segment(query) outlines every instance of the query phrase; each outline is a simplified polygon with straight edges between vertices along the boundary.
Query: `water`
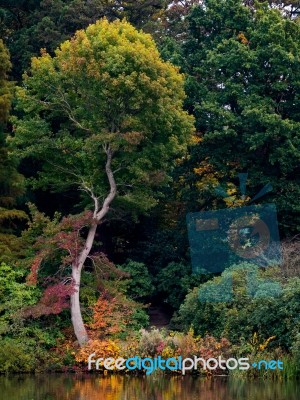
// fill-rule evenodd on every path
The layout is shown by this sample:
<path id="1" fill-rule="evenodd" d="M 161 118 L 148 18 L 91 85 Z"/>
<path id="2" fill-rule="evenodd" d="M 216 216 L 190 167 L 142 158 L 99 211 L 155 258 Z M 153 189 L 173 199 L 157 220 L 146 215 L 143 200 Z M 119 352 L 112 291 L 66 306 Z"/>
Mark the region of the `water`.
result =
<path id="1" fill-rule="evenodd" d="M 195 377 L 135 377 L 115 375 L 106 377 L 100 376 L 57 375 L 53 374 L 45 376 L 22 376 L 6 377 L 0 376 L 0 400 L 178 400 L 287 400 L 300 400 L 300 382 L 247 381 L 239 379 L 229 380 L 224 378 L 206 379 Z"/>

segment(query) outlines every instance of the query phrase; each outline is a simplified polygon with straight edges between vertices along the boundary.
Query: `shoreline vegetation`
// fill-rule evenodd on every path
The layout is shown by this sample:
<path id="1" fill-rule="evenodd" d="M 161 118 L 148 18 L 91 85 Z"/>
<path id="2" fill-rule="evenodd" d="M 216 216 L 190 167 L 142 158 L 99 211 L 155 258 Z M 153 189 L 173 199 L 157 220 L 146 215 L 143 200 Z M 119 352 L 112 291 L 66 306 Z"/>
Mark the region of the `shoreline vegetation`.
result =
<path id="1" fill-rule="evenodd" d="M 265 274 L 275 282 L 282 282 L 282 292 L 276 296 L 252 297 L 246 296 L 242 278 L 253 265 L 246 264 L 234 267 L 222 273 L 226 275 L 230 273 L 236 282 L 235 289 L 236 297 L 233 303 L 202 304 L 199 315 L 194 314 L 194 327 L 180 332 L 175 330 L 152 328 L 138 330 L 138 321 L 132 322 L 131 329 L 128 328 L 133 312 L 120 312 L 120 303 L 107 314 L 107 304 L 101 299 L 101 307 L 94 310 L 93 318 L 86 327 L 91 338 L 85 346 L 80 347 L 75 340 L 70 327 L 62 331 L 63 335 L 52 340 L 53 346 L 45 341 L 50 332 L 43 332 L 36 327 L 35 331 L 31 330 L 31 334 L 36 334 L 35 338 L 27 335 L 25 347 L 24 340 L 5 338 L 1 340 L 0 356 L 1 374 L 17 374 L 21 372 L 54 373 L 86 373 L 138 375 L 144 376 L 146 372 L 114 371 L 88 371 L 88 358 L 90 354 L 95 353 L 94 359 L 101 358 L 129 358 L 136 357 L 153 359 L 159 356 L 164 359 L 181 357 L 186 358 L 201 357 L 205 359 L 222 357 L 222 359 L 237 358 L 249 358 L 249 364 L 263 360 L 280 360 L 284 366 L 283 370 L 266 370 L 263 365 L 261 369 L 253 368 L 243 371 L 237 369 L 225 372 L 226 376 L 251 379 L 259 378 L 277 380 L 298 379 L 300 372 L 299 356 L 300 348 L 300 335 L 294 328 L 283 338 L 281 331 L 287 327 L 278 322 L 271 327 L 267 318 L 277 318 L 278 314 L 285 320 L 284 310 L 288 318 L 292 317 L 291 310 L 297 310 L 297 303 L 293 304 L 291 299 L 296 298 L 295 294 L 300 292 L 299 278 L 290 277 L 286 280 L 278 268 L 268 269 L 264 272 L 259 270 L 261 276 L 257 278 L 257 293 L 261 293 L 260 285 L 265 284 Z M 189 293 L 177 316 L 172 319 L 170 325 L 190 323 L 191 314 L 185 312 L 185 307 L 191 308 L 192 301 L 199 308 L 198 296 L 199 288 Z M 279 333 L 278 337 L 275 335 L 265 338 L 255 331 L 248 340 L 241 336 L 254 329 L 254 322 L 257 317 L 261 322 L 264 317 L 266 332 Z M 209 378 L 225 373 L 219 369 L 210 371 L 199 367 L 197 371 L 186 371 L 186 375 L 197 375 Z M 215 333 L 230 329 L 231 341 L 223 336 L 216 337 L 207 334 L 209 323 L 216 322 Z M 243 325 L 236 318 L 235 307 L 244 307 Z M 180 371 L 169 372 L 153 371 L 153 375 L 181 375 Z M 199 286 L 208 286 L 223 278 L 220 276 Z M 207 306 L 209 309 L 208 320 L 202 320 Z M 117 303 L 116 299 L 110 298 L 110 304 Z M 235 325 L 231 327 L 227 325 L 231 322 Z M 243 296 L 245 305 L 240 301 Z M 230 320 L 231 312 L 235 317 Z M 226 325 L 218 326 L 223 321 Z"/>

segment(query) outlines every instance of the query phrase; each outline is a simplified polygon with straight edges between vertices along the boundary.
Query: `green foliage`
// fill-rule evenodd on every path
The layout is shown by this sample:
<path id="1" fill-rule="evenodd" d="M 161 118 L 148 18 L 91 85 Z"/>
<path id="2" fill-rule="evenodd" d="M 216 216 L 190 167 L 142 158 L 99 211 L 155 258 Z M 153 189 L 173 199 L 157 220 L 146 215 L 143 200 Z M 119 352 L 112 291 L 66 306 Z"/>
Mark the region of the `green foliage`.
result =
<path id="1" fill-rule="evenodd" d="M 124 326 L 124 331 L 114 336 L 117 338 L 125 341 L 130 340 L 130 336 L 134 335 L 142 329 L 149 327 L 149 316 L 145 307 L 141 303 L 133 302 L 131 304 L 128 298 L 124 298 L 124 301 L 131 305 L 132 311 L 130 318 Z M 112 320 L 114 317 L 112 314 Z"/>
<path id="2" fill-rule="evenodd" d="M 0 265 L 0 296 L 1 300 L 0 313 L 0 373 L 32 372 L 41 368 L 45 368 L 45 363 L 49 358 L 49 349 L 54 347 L 57 343 L 57 339 L 63 337 L 59 328 L 64 326 L 57 316 L 50 318 L 47 320 L 43 319 L 32 321 L 26 315 L 26 310 L 36 304 L 40 298 L 41 292 L 40 288 L 29 285 L 25 282 L 25 271 L 17 267 L 12 267 L 2 263 Z"/>
<path id="3" fill-rule="evenodd" d="M 5 127 L 9 114 L 11 103 L 13 88 L 11 83 L 8 79 L 8 74 L 11 68 L 9 54 L 1 39 L 0 42 L 0 261 L 9 260 L 14 249 L 15 239 L 13 235 L 16 229 L 16 223 L 27 219 L 26 214 L 22 211 L 14 209 L 17 198 L 23 191 L 22 179 L 21 175 L 17 173 L 15 160 L 11 160 L 5 141 L 6 140 Z"/>
<path id="4" fill-rule="evenodd" d="M 57 211 L 54 215 L 52 219 L 44 213 L 39 211 L 35 205 L 31 203 L 27 203 L 29 218 L 28 224 L 17 241 L 17 245 L 19 249 L 18 259 L 18 263 L 24 267 L 30 268 L 37 253 L 41 251 L 45 250 L 45 241 L 47 241 L 48 249 L 50 252 L 50 241 L 57 233 L 62 231 L 64 229 L 61 225 L 61 216 Z M 44 265 L 45 269 L 42 275 L 44 276 L 48 276 L 55 271 L 60 261 L 61 253 L 57 246 L 54 247 L 52 242 L 51 251 L 52 249 L 50 263 Z M 49 273 L 47 266 L 49 266 L 51 272 Z M 41 240 L 42 237 L 45 240 Z"/>
<path id="5" fill-rule="evenodd" d="M 24 326 L 24 317 L 21 311 L 26 307 L 32 305 L 37 301 L 40 293 L 38 289 L 27 285 L 24 278 L 25 272 L 15 267 L 15 268 L 2 263 L 0 265 L 0 292 L 1 304 L 0 309 L 1 313 L 0 320 L 0 336 L 9 333 L 19 332 Z"/>
<path id="6" fill-rule="evenodd" d="M 213 189 L 218 184 L 232 182 L 237 173 L 244 171 L 249 172 L 248 194 L 253 197 L 262 185 L 269 182 L 273 185 L 273 199 L 279 210 L 280 223 L 285 234 L 298 233 L 300 224 L 299 217 L 299 183 L 300 105 L 299 101 L 300 57 L 300 26 L 296 21 L 283 18 L 279 11 L 268 8 L 267 4 L 257 5 L 254 14 L 238 0 L 206 0 L 203 6 L 195 7 L 189 17 L 190 35 L 184 46 L 185 63 L 182 65 L 189 76 L 186 87 L 188 95 L 187 107 L 195 115 L 199 142 L 192 150 L 182 175 L 186 183 L 186 196 L 197 198 L 199 206 L 210 204 L 210 208 L 216 205 Z M 190 189 L 196 192 L 193 196 Z"/>
<path id="7" fill-rule="evenodd" d="M 274 344 L 279 345 L 286 349 L 290 349 L 295 339 L 300 326 L 299 311 L 300 282 L 299 278 L 292 278 L 285 282 L 281 278 L 278 270 L 269 267 L 264 271 L 253 265 L 245 263 L 225 270 L 220 277 L 216 277 L 194 289 L 188 294 L 179 311 L 179 315 L 174 322 L 179 323 L 186 331 L 192 325 L 196 332 L 202 335 L 207 332 L 217 337 L 225 336 L 233 343 L 238 344 L 242 338 L 249 340 L 256 331 L 264 339 L 275 336 Z M 229 302 L 199 302 L 199 289 L 208 293 L 217 289 L 219 284 L 228 277 L 232 278 L 234 291 L 233 300 Z M 252 278 L 247 286 L 247 280 L 251 274 Z M 283 290 L 279 289 L 281 285 Z"/>
<path id="8" fill-rule="evenodd" d="M 2 339 L 0 342 L 0 373 L 8 373 L 33 372 L 36 366 L 36 349 L 32 348 L 29 350 L 28 346 L 22 340 L 16 339 Z"/>
<path id="9" fill-rule="evenodd" d="M 52 55 L 59 44 L 74 34 L 77 29 L 84 29 L 89 25 L 94 23 L 99 19 L 105 17 L 112 21 L 118 18 L 125 18 L 135 26 L 140 27 L 147 25 L 151 25 L 151 21 L 157 19 L 160 11 L 165 8 L 167 2 L 163 0 L 131 0 L 127 1 L 121 0 L 116 1 L 106 0 L 92 0 L 88 1 L 80 0 L 44 0 L 40 1 L 33 0 L 29 1 L 16 1 L 1 3 L 0 12 L 1 17 L 0 22 L 0 32 L 2 37 L 7 37 L 7 44 L 11 53 L 14 66 L 14 76 L 19 80 L 23 72 L 29 68 L 30 60 L 33 56 L 38 56 L 41 48 L 46 48 Z"/>
<path id="10" fill-rule="evenodd" d="M 140 330 L 142 328 L 147 328 L 149 325 L 149 316 L 146 309 L 143 308 L 137 303 L 136 309 L 133 311 L 131 324 L 129 328 L 132 332 L 136 332 Z M 130 330 L 128 330 L 127 334 L 127 338 L 130 331 Z"/>
<path id="11" fill-rule="evenodd" d="M 26 330 L 26 335 L 19 335 L 15 334 L 13 337 L 9 336 L 0 339 L 0 373 L 11 374 L 34 372 L 43 372 L 47 370 L 54 370 L 58 367 L 62 368 L 64 360 L 65 358 L 67 363 L 67 356 L 71 357 L 66 350 L 65 355 L 58 355 L 54 351 L 54 346 L 58 344 L 57 339 L 62 337 L 56 328 L 52 329 L 48 327 L 36 327 Z"/>
<path id="12" fill-rule="evenodd" d="M 120 270 L 127 272 L 129 276 L 126 285 L 126 292 L 129 297 L 136 300 L 140 300 L 148 297 L 152 295 L 154 290 L 154 287 L 152 283 L 152 279 L 147 268 L 145 264 L 137 262 L 132 260 L 128 260 L 126 264 L 119 266 Z"/>
<path id="13" fill-rule="evenodd" d="M 294 375 L 298 374 L 299 377 L 300 373 L 300 335 L 299 331 L 298 331 L 295 336 L 295 339 L 292 345 L 291 350 L 292 355 L 294 363 L 294 370 L 292 375 Z"/>
<path id="14" fill-rule="evenodd" d="M 11 85 L 8 80 L 8 73 L 11 68 L 11 64 L 8 51 L 4 45 L 2 39 L 0 39 L 0 123 L 2 124 L 7 121 L 11 104 L 11 100 L 12 94 L 11 89 L 12 89 Z"/>
<path id="15" fill-rule="evenodd" d="M 71 187 L 78 187 L 91 196 L 100 197 L 106 195 L 108 188 L 105 166 L 108 148 L 113 153 L 112 165 L 119 190 L 119 201 L 124 205 L 145 211 L 156 203 L 153 190 L 167 182 L 172 159 L 184 151 L 193 131 L 193 119 L 181 109 L 184 97 L 183 76 L 170 64 L 162 61 L 151 37 L 134 29 L 129 23 L 120 21 L 110 24 L 106 19 L 88 27 L 86 31 L 78 31 L 74 39 L 63 43 L 54 58 L 45 52 L 40 58 L 33 58 L 30 75 L 24 75 L 24 86 L 18 89 L 18 109 L 24 113 L 24 118 L 14 119 L 15 135 L 12 142 L 21 158 L 32 157 L 43 162 L 35 181 L 36 185 L 47 187 L 52 186 L 59 192 Z"/>
<path id="16" fill-rule="evenodd" d="M 201 281 L 201 277 L 192 275 L 191 267 L 183 264 L 184 263 L 178 263 L 172 262 L 160 271 L 156 277 L 157 287 L 160 294 L 165 300 L 165 303 L 172 307 L 175 310 L 177 310 L 183 301 L 189 289 L 197 284 Z"/>

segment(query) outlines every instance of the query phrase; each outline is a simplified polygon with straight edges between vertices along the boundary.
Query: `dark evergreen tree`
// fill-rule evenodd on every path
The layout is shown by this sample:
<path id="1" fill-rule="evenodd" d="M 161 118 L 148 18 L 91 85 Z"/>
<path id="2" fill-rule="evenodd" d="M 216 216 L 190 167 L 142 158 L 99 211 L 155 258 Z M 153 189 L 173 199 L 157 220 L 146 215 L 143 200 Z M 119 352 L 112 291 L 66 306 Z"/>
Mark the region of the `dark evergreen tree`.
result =
<path id="1" fill-rule="evenodd" d="M 254 14 L 238 0 L 206 0 L 205 5 L 194 8 L 189 18 L 190 37 L 184 46 L 185 63 L 184 68 L 189 77 L 186 89 L 188 94 L 187 108 L 195 115 L 199 142 L 193 149 L 185 167 L 179 172 L 186 183 L 186 192 L 189 198 L 200 201 L 193 205 L 194 209 L 205 206 L 203 199 L 209 199 L 209 207 L 213 207 L 214 189 L 220 182 L 226 184 L 233 181 L 238 172 L 249 172 L 249 195 L 254 195 L 264 183 L 270 182 L 273 186 L 273 191 L 267 200 L 274 200 L 279 209 L 281 226 L 288 233 L 298 232 L 300 227 L 300 209 L 299 205 L 300 187 L 300 103 L 299 93 L 300 71 L 300 26 L 294 21 L 284 18 L 279 11 L 269 8 L 267 4 L 257 6 Z"/>
<path id="2" fill-rule="evenodd" d="M 6 142 L 5 125 L 7 121 L 11 104 L 12 92 L 12 84 L 8 80 L 8 73 L 11 67 L 9 57 L 9 53 L 0 39 L 0 260 L 8 256 L 12 251 L 13 240 L 14 236 L 12 234 L 16 226 L 15 224 L 17 220 L 26 218 L 24 212 L 14 209 L 17 197 L 22 193 L 22 178 L 17 172 L 15 163 L 10 159 Z"/>

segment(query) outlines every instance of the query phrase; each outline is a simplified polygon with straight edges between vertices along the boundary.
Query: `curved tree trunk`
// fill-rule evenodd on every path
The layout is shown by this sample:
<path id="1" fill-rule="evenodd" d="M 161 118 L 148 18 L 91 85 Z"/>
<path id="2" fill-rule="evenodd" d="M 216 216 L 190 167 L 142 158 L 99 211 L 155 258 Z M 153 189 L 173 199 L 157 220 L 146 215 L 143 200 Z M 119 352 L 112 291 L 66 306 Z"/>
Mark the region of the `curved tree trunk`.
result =
<path id="1" fill-rule="evenodd" d="M 88 340 L 88 335 L 83 322 L 80 305 L 80 293 L 81 273 L 87 258 L 91 251 L 94 241 L 98 225 L 108 212 L 111 204 L 115 197 L 117 192 L 117 188 L 113 173 L 111 169 L 112 153 L 111 149 L 108 147 L 103 148 L 107 154 L 106 171 L 110 186 L 110 192 L 106 198 L 100 210 L 99 207 L 98 199 L 94 194 L 91 189 L 84 187 L 94 201 L 95 206 L 93 220 L 91 224 L 85 244 L 77 259 L 72 263 L 72 276 L 75 286 L 76 291 L 71 296 L 71 319 L 76 337 L 80 346 L 83 346 Z"/>
<path id="2" fill-rule="evenodd" d="M 76 290 L 71 296 L 71 317 L 72 323 L 76 337 L 80 346 L 83 346 L 88 340 L 88 335 L 85 327 L 83 322 L 80 305 L 80 300 L 79 296 L 80 294 L 80 290 L 81 272 L 75 267 L 77 266 L 72 266 L 72 275 L 74 282 Z"/>

